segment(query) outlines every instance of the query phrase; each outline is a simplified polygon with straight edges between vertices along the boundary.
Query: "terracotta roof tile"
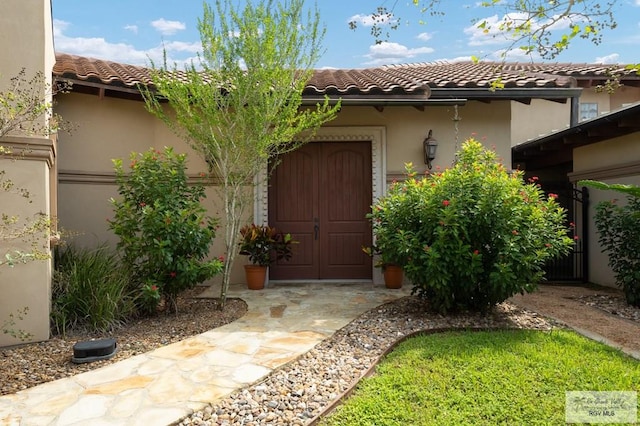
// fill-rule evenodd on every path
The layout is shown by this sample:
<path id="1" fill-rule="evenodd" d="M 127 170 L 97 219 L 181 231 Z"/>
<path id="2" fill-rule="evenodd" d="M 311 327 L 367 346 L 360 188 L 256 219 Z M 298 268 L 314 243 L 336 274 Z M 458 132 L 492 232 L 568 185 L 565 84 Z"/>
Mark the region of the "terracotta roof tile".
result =
<path id="1" fill-rule="evenodd" d="M 378 95 L 424 96 L 431 89 L 490 89 L 492 82 L 499 78 L 506 88 L 569 88 L 576 87 L 576 79 L 607 78 L 613 70 L 630 79 L 639 78 L 633 71 L 627 70 L 622 65 L 543 63 L 524 63 L 460 62 L 454 63 L 438 62 L 395 65 L 361 69 L 324 69 L 315 71 L 305 90 L 305 95 L 331 95 L 336 96 L 357 95 L 361 96 Z M 134 88 L 138 84 L 151 84 L 148 68 L 59 53 L 52 73 L 57 77 L 129 88 Z"/>

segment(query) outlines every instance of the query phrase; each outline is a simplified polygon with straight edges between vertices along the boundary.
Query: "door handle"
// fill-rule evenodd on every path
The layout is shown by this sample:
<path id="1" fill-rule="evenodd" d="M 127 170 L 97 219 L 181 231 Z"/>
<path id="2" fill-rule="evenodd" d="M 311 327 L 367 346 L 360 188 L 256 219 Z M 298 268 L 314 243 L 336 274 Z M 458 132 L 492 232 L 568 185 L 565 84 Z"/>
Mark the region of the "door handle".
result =
<path id="1" fill-rule="evenodd" d="M 319 232 L 320 227 L 319 226 L 317 223 L 315 226 L 314 224 L 314 236 L 315 240 L 318 240 Z"/>

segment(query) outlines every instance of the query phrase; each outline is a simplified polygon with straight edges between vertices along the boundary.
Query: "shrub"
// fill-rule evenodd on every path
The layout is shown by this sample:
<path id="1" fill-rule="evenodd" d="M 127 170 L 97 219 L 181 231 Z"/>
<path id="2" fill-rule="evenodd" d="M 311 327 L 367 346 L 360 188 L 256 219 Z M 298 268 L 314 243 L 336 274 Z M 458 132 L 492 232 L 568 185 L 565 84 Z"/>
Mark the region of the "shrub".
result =
<path id="1" fill-rule="evenodd" d="M 223 264 L 221 259 L 207 260 L 210 245 L 215 237 L 216 220 L 205 215 L 206 211 L 199 201 L 205 197 L 203 185 L 188 185 L 186 171 L 186 155 L 174 153 L 171 148 L 165 148 L 164 153 L 151 149 L 145 153 L 131 154 L 130 175 L 125 174 L 121 160 L 114 160 L 115 169 L 121 200 L 111 200 L 116 215 L 109 226 L 119 238 L 118 247 L 125 263 L 131 270 L 142 291 L 145 285 L 156 285 L 165 300 L 169 311 L 176 312 L 176 296 L 182 291 L 193 287 L 220 272 Z"/>
<path id="2" fill-rule="evenodd" d="M 508 173 L 498 161 L 494 152 L 484 149 L 480 143 L 472 139 L 465 142 L 454 166 L 444 172 L 418 179 L 410 164 L 407 168 L 408 177 L 404 182 L 392 184 L 387 194 L 376 202 L 369 217 L 372 221 L 376 247 L 389 259 L 403 266 L 406 275 L 414 285 L 413 291 L 428 298 L 432 308 L 442 312 L 457 308 L 485 310 L 519 292 L 532 291 L 543 276 L 543 266 L 548 259 L 566 253 L 573 243 L 564 226 L 565 212 L 556 202 L 553 193 L 546 198 L 536 182 L 524 183 L 522 171 Z"/>
<path id="3" fill-rule="evenodd" d="M 633 306 L 640 307 L 640 188 L 635 186 L 614 184 L 610 185 L 590 181 L 579 183 L 602 189 L 610 189 L 629 194 L 627 198 L 629 204 L 622 206 L 613 201 L 600 202 L 596 207 L 595 221 L 599 236 L 599 241 L 603 248 L 603 252 L 608 253 L 609 257 L 609 264 L 615 274 L 616 282 L 623 290 L 627 303 Z"/>
<path id="4" fill-rule="evenodd" d="M 135 294 L 131 284 L 129 271 L 120 264 L 116 254 L 103 246 L 96 249 L 78 249 L 71 247 L 57 250 L 54 258 L 55 268 L 53 276 L 51 321 L 53 332 L 64 335 L 67 329 L 83 327 L 93 330 L 108 330 L 122 323 L 135 314 Z"/>

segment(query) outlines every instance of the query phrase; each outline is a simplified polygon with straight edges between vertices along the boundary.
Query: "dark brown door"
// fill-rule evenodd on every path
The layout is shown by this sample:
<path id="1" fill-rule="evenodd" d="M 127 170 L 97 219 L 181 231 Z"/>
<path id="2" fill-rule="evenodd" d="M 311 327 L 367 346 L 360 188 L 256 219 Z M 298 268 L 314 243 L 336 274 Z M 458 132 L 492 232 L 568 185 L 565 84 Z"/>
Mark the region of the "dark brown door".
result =
<path id="1" fill-rule="evenodd" d="M 349 143 L 310 143 L 283 157 L 270 179 L 269 196 L 269 223 L 280 231 L 290 233 L 299 243 L 295 245 L 293 258 L 287 262 L 279 262 L 270 268 L 270 279 L 371 279 L 372 260 L 362 252 L 362 247 L 371 245 L 371 228 L 366 216 L 371 204 L 371 146 L 369 142 L 354 142 Z"/>

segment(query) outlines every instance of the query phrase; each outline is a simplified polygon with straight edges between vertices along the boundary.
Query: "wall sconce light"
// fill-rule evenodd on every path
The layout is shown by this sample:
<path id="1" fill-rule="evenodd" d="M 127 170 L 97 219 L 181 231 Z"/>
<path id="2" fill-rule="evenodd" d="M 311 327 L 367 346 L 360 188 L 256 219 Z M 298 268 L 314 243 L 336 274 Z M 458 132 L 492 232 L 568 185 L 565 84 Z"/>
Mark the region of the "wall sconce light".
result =
<path id="1" fill-rule="evenodd" d="M 425 164 L 428 166 L 428 170 L 432 168 L 431 162 L 435 159 L 438 143 L 436 139 L 432 137 L 432 130 L 430 129 L 427 136 L 423 141 L 424 159 Z"/>

